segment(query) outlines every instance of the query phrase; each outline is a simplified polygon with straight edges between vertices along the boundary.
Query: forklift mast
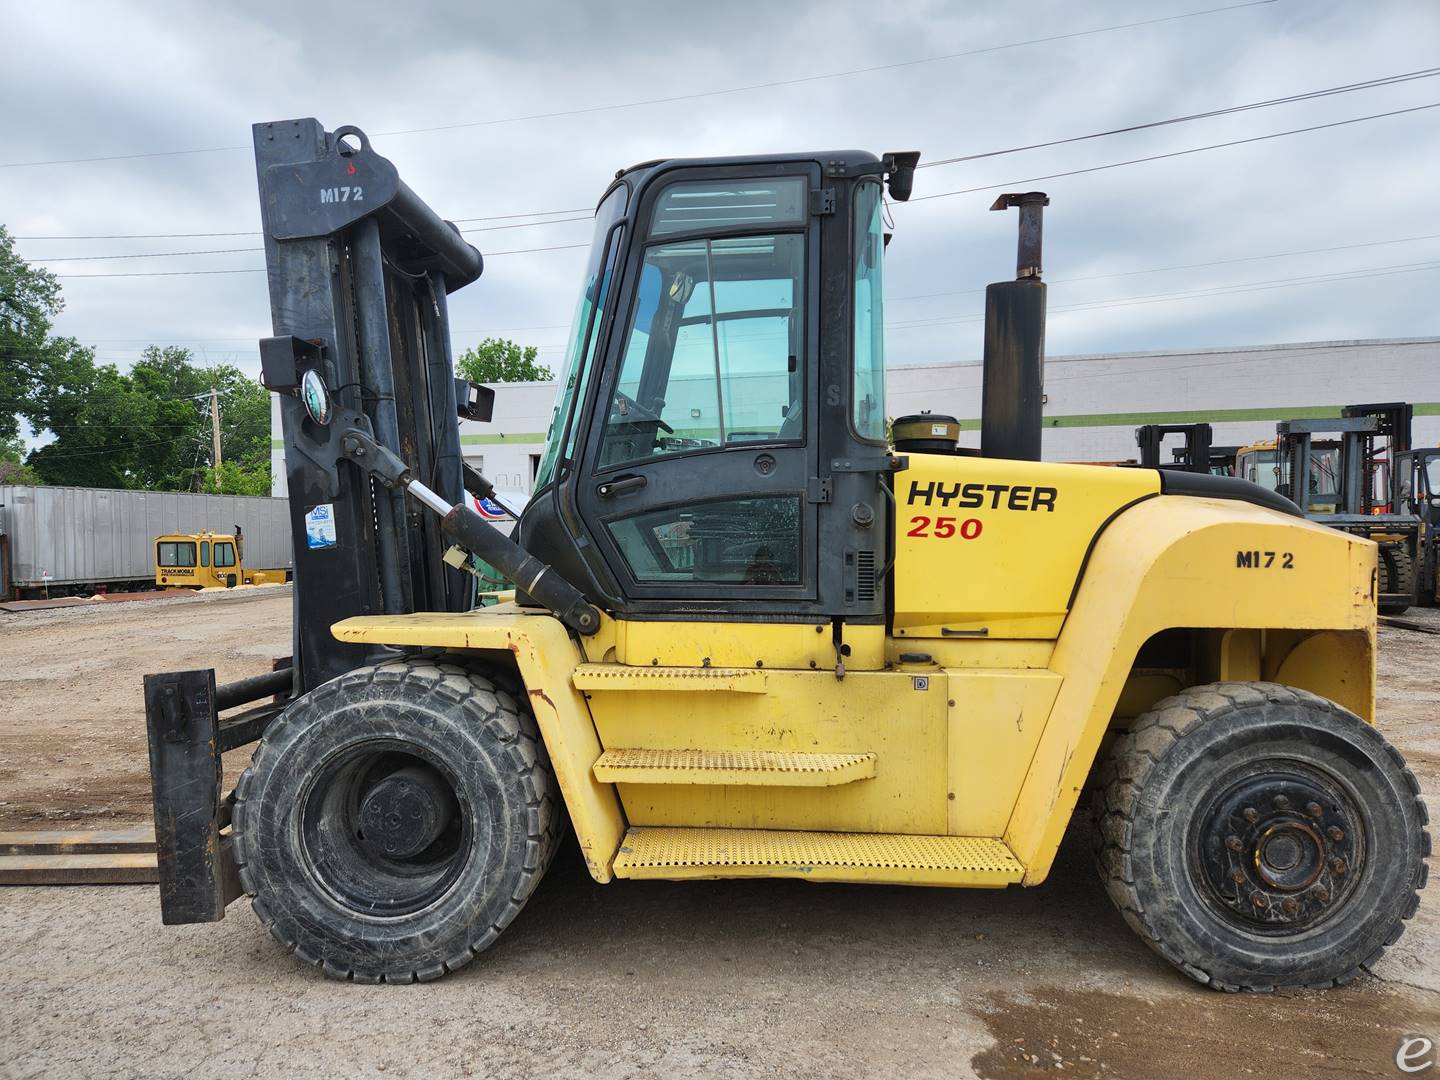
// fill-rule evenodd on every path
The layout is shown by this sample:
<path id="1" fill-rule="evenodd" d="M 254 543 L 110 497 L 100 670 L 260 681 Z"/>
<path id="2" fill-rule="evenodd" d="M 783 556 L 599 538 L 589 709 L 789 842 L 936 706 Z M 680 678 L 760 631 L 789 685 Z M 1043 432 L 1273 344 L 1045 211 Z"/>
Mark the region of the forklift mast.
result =
<path id="1" fill-rule="evenodd" d="M 253 128 L 274 336 L 261 342 L 262 382 L 280 398 L 295 563 L 294 630 L 295 693 L 302 693 L 365 662 L 365 650 L 335 641 L 329 627 L 353 615 L 467 610 L 474 596 L 472 579 L 444 564 L 440 522 L 393 487 L 384 487 L 350 454 L 346 436 L 357 429 L 399 457 L 414 476 L 450 504 L 463 501 L 463 481 L 457 414 L 487 420 L 493 393 L 453 379 L 446 296 L 482 275 L 482 255 L 414 194 L 358 128 L 343 127 L 329 133 L 314 118 L 256 124 Z"/>
<path id="2" fill-rule="evenodd" d="M 1277 461 L 1283 492 L 1308 514 L 1321 506 L 1333 507 L 1334 514 L 1359 517 L 1404 513 L 1395 495 L 1400 477 L 1391 466 L 1395 454 L 1410 449 L 1413 406 L 1406 403 L 1347 405 L 1338 419 L 1285 421 L 1277 425 Z M 1340 449 L 1336 492 L 1328 496 L 1310 491 L 1310 483 L 1299 483 L 1296 478 L 1312 476 L 1312 445 L 1316 435 L 1339 435 Z M 1383 495 L 1378 495 L 1374 472 L 1384 467 Z"/>
<path id="3" fill-rule="evenodd" d="M 1213 433 L 1211 425 L 1204 423 L 1165 425 L 1144 425 L 1136 430 L 1136 439 L 1140 454 L 1140 466 L 1144 468 L 1162 468 L 1203 473 L 1211 472 L 1211 448 Z M 1162 461 L 1162 450 L 1166 435 L 1182 435 L 1184 444 L 1174 449 L 1172 463 Z"/>

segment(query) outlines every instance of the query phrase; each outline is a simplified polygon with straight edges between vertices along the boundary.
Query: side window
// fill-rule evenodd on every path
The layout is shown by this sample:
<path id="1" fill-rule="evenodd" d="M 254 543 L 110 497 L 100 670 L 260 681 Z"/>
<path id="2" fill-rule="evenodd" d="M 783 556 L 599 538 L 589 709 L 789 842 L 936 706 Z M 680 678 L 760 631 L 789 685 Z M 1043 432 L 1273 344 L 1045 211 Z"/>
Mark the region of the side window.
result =
<path id="1" fill-rule="evenodd" d="M 766 236 L 687 240 L 655 245 L 647 249 L 616 388 L 611 400 L 600 461 L 602 467 L 694 450 L 756 442 L 799 441 L 804 438 L 802 380 L 805 236 L 785 233 Z"/>
<path id="2" fill-rule="evenodd" d="M 854 431 L 862 439 L 884 442 L 886 437 L 883 294 L 883 264 L 884 240 L 880 184 L 867 182 L 857 188 L 853 227 L 854 257 L 855 261 L 852 406 Z"/>
<path id="3" fill-rule="evenodd" d="M 194 567 L 196 563 L 196 545 L 192 542 L 160 542 L 157 551 L 159 565 L 163 567 Z"/>
<path id="4" fill-rule="evenodd" d="M 207 568 L 210 564 L 210 542 L 206 541 L 200 542 L 200 565 Z"/>
<path id="5" fill-rule="evenodd" d="M 717 583 L 740 585 L 791 585 L 801 583 L 800 499 L 796 496 L 767 496 L 716 500 L 644 512 L 609 522 L 608 527 L 637 581 L 648 584 Z"/>
<path id="6" fill-rule="evenodd" d="M 215 567 L 231 567 L 235 565 L 235 551 L 232 543 L 216 543 L 215 548 Z"/>

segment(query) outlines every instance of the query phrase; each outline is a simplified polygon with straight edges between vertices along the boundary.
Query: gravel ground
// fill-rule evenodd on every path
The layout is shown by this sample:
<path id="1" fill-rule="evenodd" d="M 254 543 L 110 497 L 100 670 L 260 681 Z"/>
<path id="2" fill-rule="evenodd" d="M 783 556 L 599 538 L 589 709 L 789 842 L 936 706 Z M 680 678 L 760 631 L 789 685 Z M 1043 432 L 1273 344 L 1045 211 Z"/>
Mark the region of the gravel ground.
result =
<path id="1" fill-rule="evenodd" d="M 1401 1036 L 1415 1032 L 1440 1041 L 1440 911 L 1433 892 L 1376 973 L 1349 987 L 1318 994 L 1220 995 L 1185 981 L 1140 944 L 1105 900 L 1077 838 L 1071 837 L 1045 886 L 991 893 L 759 881 L 594 884 L 568 846 L 519 920 L 482 959 L 439 983 L 403 988 L 338 985 L 295 963 L 258 926 L 242 900 L 219 925 L 163 928 L 153 887 L 0 889 L 0 1076 L 569 1076 L 900 1075 L 921 1077 L 1391 1075 Z M 0 688 L 8 702 L 0 723 L 0 809 L 11 828 L 51 821 L 62 794 L 65 820 L 108 825 L 136 820 L 135 776 L 144 788 L 144 742 L 137 681 L 141 671 L 217 663 L 225 679 L 260 671 L 288 647 L 288 596 L 218 604 L 204 621 L 159 607 L 31 613 L 0 622 Z M 1430 799 L 1439 788 L 1440 637 L 1384 628 L 1382 632 L 1380 724 L 1411 760 Z M 143 646 L 118 649 L 113 634 L 143 629 Z M 1411 615 L 1440 629 L 1440 611 Z M 106 677 L 123 673 L 111 695 Z"/>

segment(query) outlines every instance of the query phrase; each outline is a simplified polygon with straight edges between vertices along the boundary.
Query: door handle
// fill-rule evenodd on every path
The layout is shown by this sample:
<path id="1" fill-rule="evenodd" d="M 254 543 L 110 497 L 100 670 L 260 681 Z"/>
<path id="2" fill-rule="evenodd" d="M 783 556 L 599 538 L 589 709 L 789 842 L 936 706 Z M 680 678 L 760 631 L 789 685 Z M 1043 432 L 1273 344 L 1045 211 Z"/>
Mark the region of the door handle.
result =
<path id="1" fill-rule="evenodd" d="M 647 477 L 643 475 L 630 475 L 616 478 L 615 480 L 600 484 L 597 489 L 598 496 L 602 498 L 608 498 L 631 491 L 638 490 L 646 486 L 648 482 Z"/>

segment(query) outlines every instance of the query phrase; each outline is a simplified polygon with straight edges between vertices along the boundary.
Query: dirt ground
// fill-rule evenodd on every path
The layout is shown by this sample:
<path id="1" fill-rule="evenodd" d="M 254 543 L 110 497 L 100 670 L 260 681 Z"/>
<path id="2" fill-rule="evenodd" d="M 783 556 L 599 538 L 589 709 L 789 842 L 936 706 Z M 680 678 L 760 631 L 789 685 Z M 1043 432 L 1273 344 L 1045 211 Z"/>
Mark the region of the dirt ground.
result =
<path id="1" fill-rule="evenodd" d="M 1184 980 L 1138 942 L 1104 898 L 1078 837 L 1070 837 L 1048 882 L 1036 889 L 983 892 L 821 885 L 784 881 L 593 884 L 573 850 L 565 850 L 516 924 L 479 961 L 437 984 L 399 988 L 334 984 L 286 956 L 238 902 L 220 925 L 162 928 L 153 887 L 0 889 L 0 1076 L 718 1076 L 761 1075 L 956 1077 L 1393 1076 L 1400 1039 L 1413 1033 L 1440 1043 L 1440 902 L 1434 889 L 1376 972 L 1349 987 L 1318 994 L 1220 995 Z M 139 677 L 144 671 L 215 665 L 223 680 L 261 672 L 288 649 L 289 596 L 254 596 L 179 610 L 162 602 L 0 617 L 0 828 L 112 826 L 146 819 L 148 795 Z M 1416 768 L 1434 813 L 1440 785 L 1440 637 L 1385 628 L 1381 635 L 1380 724 Z M 139 626 L 140 639 L 120 648 L 114 635 Z M 1440 629 L 1440 611 L 1411 615 Z"/>
<path id="2" fill-rule="evenodd" d="M 31 828 L 106 828 L 150 822 L 151 814 L 148 755 L 142 691 L 143 674 L 214 666 L 219 683 L 271 671 L 273 658 L 290 655 L 291 588 L 279 587 L 192 596 L 0 614 L 0 831 Z M 229 754 L 226 764 L 231 783 L 248 759 L 248 749 Z"/>

